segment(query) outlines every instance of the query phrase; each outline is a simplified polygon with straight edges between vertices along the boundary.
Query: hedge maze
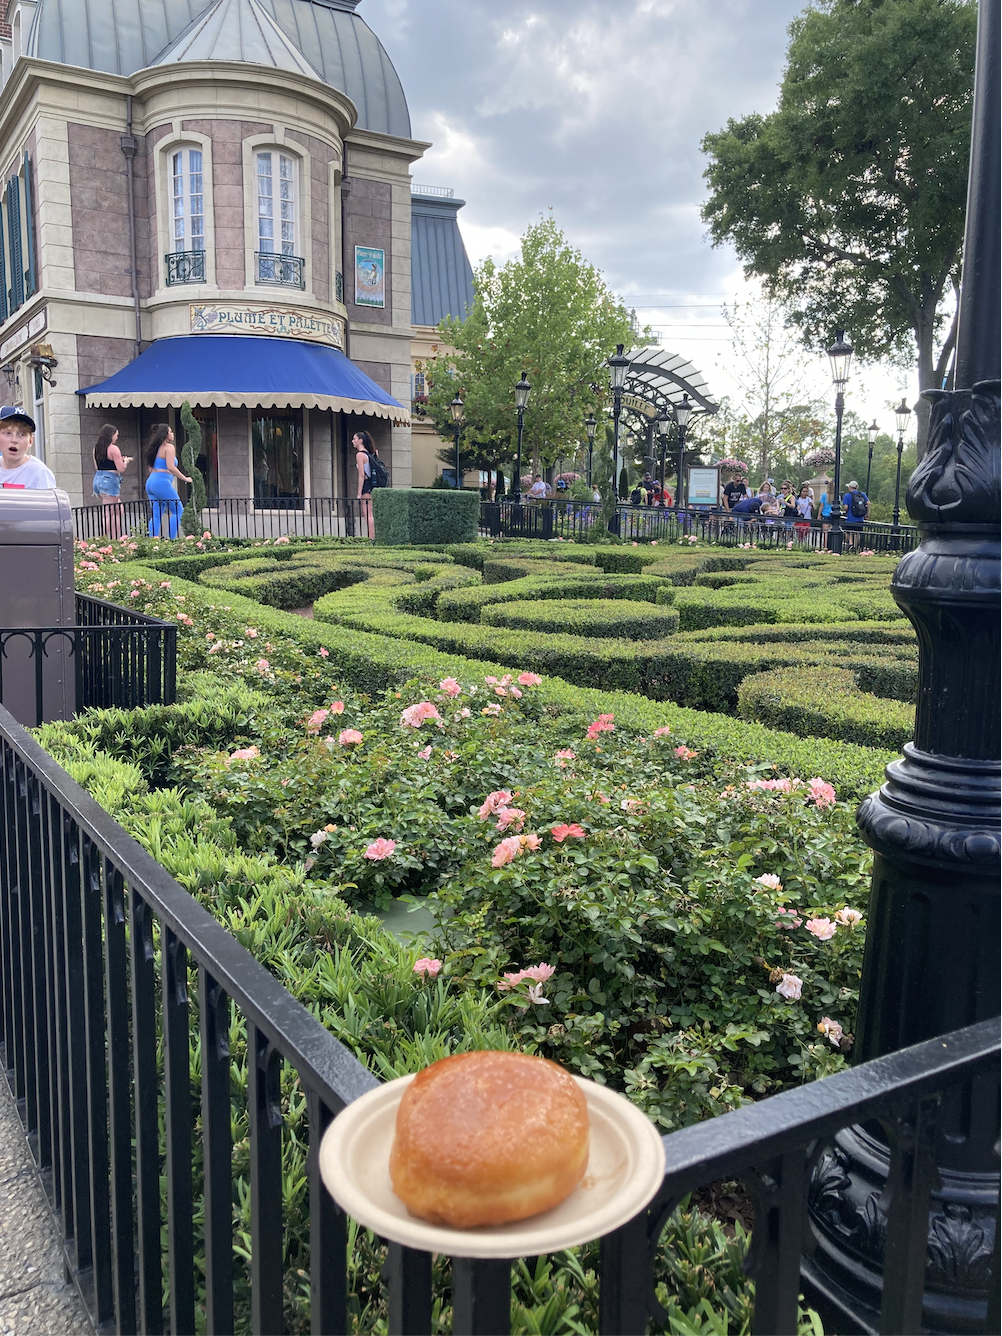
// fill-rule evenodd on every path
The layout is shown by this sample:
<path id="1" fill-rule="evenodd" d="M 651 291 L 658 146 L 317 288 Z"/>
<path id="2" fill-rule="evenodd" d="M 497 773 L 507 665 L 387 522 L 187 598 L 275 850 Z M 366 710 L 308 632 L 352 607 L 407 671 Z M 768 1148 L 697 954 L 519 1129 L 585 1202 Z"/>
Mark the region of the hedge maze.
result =
<path id="1" fill-rule="evenodd" d="M 284 610 L 313 604 L 316 621 L 415 643 L 468 658 L 539 672 L 578 686 L 628 692 L 701 710 L 727 714 L 807 737 L 824 737 L 866 746 L 898 749 L 912 734 L 917 673 L 916 637 L 887 590 L 895 559 L 735 549 L 590 547 L 550 542 L 476 543 L 393 549 L 334 542 L 269 549 L 267 555 L 211 554 L 161 564 L 173 574 Z"/>

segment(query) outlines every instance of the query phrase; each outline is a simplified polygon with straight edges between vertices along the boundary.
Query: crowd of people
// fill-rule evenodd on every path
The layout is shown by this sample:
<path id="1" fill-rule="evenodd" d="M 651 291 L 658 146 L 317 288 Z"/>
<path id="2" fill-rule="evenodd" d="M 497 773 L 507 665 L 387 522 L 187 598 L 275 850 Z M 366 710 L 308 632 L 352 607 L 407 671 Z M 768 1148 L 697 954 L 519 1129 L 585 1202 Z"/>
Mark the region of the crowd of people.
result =
<path id="1" fill-rule="evenodd" d="M 750 491 L 741 474 L 734 473 L 721 491 L 721 509 L 733 517 L 739 525 L 770 527 L 783 526 L 802 542 L 810 529 L 819 525 L 825 534 L 831 529 L 832 505 L 827 483 L 816 499 L 813 487 L 808 482 L 796 487 L 791 479 L 784 480 L 777 492 L 772 479 L 767 479 L 754 491 Z M 853 479 L 841 499 L 842 525 L 852 542 L 856 542 L 870 511 L 870 500 Z"/>

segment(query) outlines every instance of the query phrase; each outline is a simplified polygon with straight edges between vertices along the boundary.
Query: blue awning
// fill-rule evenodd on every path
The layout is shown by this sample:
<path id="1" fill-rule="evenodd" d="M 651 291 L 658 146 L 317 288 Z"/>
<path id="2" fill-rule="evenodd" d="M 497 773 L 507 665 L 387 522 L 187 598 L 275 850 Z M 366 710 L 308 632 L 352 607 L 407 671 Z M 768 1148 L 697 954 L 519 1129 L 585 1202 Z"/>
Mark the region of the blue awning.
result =
<path id="1" fill-rule="evenodd" d="M 380 417 L 401 425 L 409 425 L 409 412 L 349 360 L 341 351 L 318 343 L 262 336 L 205 334 L 159 339 L 120 371 L 103 382 L 76 392 L 85 396 L 88 407 L 181 407 L 185 401 L 201 407 L 317 408 Z"/>

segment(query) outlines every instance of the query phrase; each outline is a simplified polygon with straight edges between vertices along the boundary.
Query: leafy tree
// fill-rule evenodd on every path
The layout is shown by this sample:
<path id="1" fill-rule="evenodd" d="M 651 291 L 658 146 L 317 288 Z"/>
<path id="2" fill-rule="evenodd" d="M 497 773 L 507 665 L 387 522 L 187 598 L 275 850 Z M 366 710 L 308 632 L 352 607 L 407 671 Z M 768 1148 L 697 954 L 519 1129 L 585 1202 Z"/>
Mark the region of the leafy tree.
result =
<path id="1" fill-rule="evenodd" d="M 610 293 L 599 271 L 569 244 L 551 215 L 530 227 L 522 238 L 520 255 L 499 269 L 489 257 L 474 275 L 475 300 L 464 322 L 449 316 L 438 326 L 444 343 L 452 347 L 423 368 L 429 390 L 426 411 L 445 440 L 450 440 L 452 429 L 448 405 L 458 391 L 465 405 L 464 452 L 471 458 L 489 458 L 494 468 L 514 461 L 516 448 L 516 413 L 513 388 L 524 370 L 533 388 L 525 415 L 523 473 L 534 459 L 544 468 L 580 450 L 584 419 L 593 411 L 601 417 L 609 378 L 604 362 L 617 345 L 636 342 L 629 311 Z"/>
<path id="2" fill-rule="evenodd" d="M 702 212 L 714 243 L 732 242 L 748 274 L 764 277 L 775 294 L 788 303 L 805 341 L 815 348 L 827 346 L 836 328 L 845 328 L 863 358 L 904 357 L 913 346 L 922 389 L 943 383 L 956 338 L 956 303 L 964 225 L 977 7 L 975 0 L 820 0 L 791 23 L 787 65 L 776 112 L 751 115 L 703 138 L 710 197 Z M 921 454 L 928 428 L 929 406 L 923 400 L 916 404 Z"/>
<path id="3" fill-rule="evenodd" d="M 182 514 L 181 526 L 186 534 L 198 535 L 202 533 L 202 513 L 206 504 L 206 490 L 203 476 L 196 463 L 202 448 L 202 434 L 200 425 L 192 412 L 190 403 L 186 400 L 181 407 L 181 422 L 185 435 L 185 442 L 181 452 L 181 465 L 183 470 L 192 480 L 191 492 Z"/>

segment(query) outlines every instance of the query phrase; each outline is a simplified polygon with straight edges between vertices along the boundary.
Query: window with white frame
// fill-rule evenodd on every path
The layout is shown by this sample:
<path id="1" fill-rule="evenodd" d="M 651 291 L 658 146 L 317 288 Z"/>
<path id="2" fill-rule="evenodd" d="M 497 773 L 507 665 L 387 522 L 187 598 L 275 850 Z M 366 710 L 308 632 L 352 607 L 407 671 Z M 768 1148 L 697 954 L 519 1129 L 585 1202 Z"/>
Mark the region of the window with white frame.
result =
<path id="1" fill-rule="evenodd" d="M 295 255 L 297 242 L 297 160 L 290 156 L 276 151 L 266 151 L 257 153 L 258 252 Z"/>
<path id="2" fill-rule="evenodd" d="M 173 249 L 176 253 L 205 251 L 203 172 L 203 154 L 201 149 L 184 148 L 176 151 L 171 155 L 171 173 L 172 241 Z"/>

